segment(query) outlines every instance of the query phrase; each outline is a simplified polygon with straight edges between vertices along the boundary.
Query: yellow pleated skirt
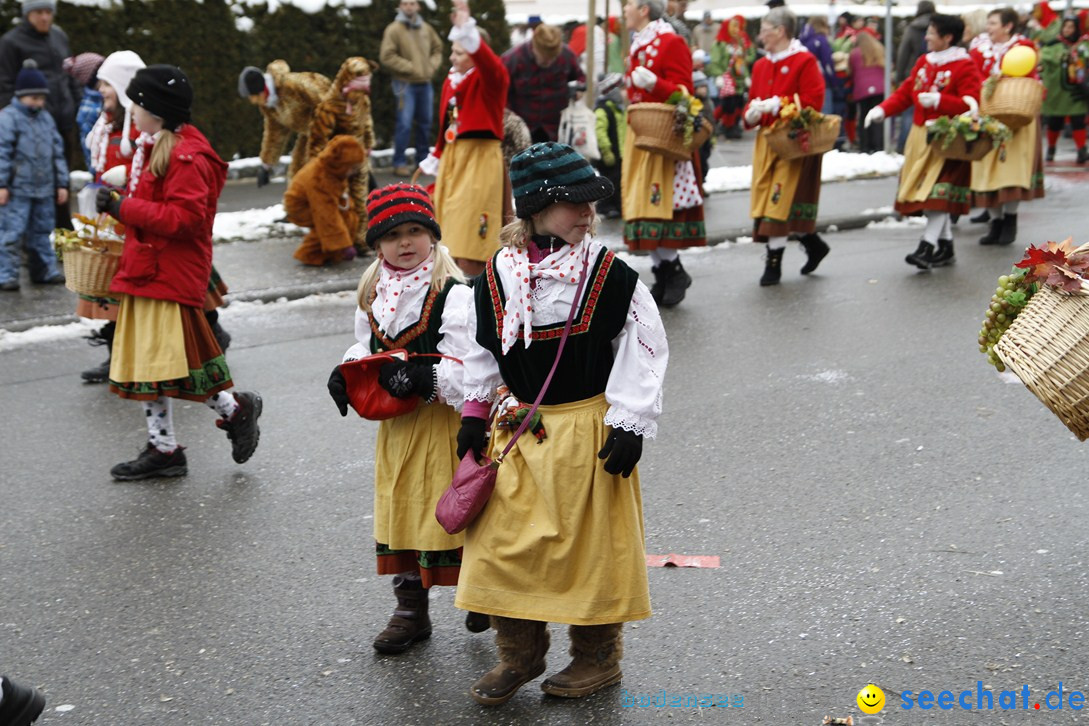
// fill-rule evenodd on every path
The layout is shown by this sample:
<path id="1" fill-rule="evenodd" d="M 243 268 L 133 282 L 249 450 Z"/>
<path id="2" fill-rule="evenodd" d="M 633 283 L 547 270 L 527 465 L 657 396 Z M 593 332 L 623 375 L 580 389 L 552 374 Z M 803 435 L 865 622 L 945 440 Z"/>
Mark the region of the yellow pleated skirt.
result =
<path id="1" fill-rule="evenodd" d="M 635 146 L 635 134 L 629 126 L 625 134 L 622 160 L 621 177 L 622 215 L 625 220 L 644 219 L 655 219 L 668 220 L 673 218 L 673 190 L 676 162 L 660 154 L 643 150 Z"/>
<path id="2" fill-rule="evenodd" d="M 158 382 L 185 378 L 190 372 L 186 351 L 180 305 L 172 301 L 125 295 L 120 302 L 109 378 L 114 381 Z"/>
<path id="3" fill-rule="evenodd" d="M 460 416 L 452 407 L 440 403 L 419 406 L 412 412 L 381 422 L 377 438 L 376 451 L 374 498 L 374 539 L 396 550 L 434 551 L 455 549 L 462 546 L 463 534 L 448 535 L 436 521 L 435 512 L 437 501 L 451 482 L 458 463 L 456 438 L 460 425 Z"/>
<path id="4" fill-rule="evenodd" d="M 1043 163 L 1040 141 L 1040 126 L 1038 118 L 1030 124 L 1014 131 L 1012 138 L 1003 145 L 995 148 L 979 161 L 972 162 L 971 181 L 974 206 L 994 206 L 1011 201 L 1026 201 L 1043 197 Z"/>
<path id="5" fill-rule="evenodd" d="M 453 257 L 486 262 L 499 248 L 499 232 L 503 224 L 504 180 L 506 175 L 500 141 L 493 139 L 460 138 L 444 148 L 435 188 L 434 198 L 436 218 L 443 232 L 442 241 L 449 249 Z"/>
<path id="6" fill-rule="evenodd" d="M 606 473 L 596 454 L 604 444 L 608 431 L 602 420 L 609 406 L 603 395 L 575 403 L 539 407 L 548 436 L 539 445 L 534 436 L 522 436 L 498 470 L 495 491 L 481 514 L 467 529 L 455 605 L 460 608 L 505 617 L 581 625 L 591 625 L 638 620 L 651 616 L 645 553 L 641 495 L 637 471 L 628 479 Z M 493 435 L 491 456 L 498 454 L 510 439 L 511 430 L 500 430 Z"/>

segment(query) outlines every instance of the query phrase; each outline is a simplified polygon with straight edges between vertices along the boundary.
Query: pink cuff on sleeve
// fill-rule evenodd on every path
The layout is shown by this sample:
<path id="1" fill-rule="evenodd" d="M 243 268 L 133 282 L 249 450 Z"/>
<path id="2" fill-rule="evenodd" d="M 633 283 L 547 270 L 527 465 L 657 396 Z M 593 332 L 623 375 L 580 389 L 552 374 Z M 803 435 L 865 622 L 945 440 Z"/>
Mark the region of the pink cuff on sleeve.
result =
<path id="1" fill-rule="evenodd" d="M 486 402 L 471 400 L 466 400 L 462 407 L 462 418 L 473 417 L 487 420 L 492 405 Z"/>

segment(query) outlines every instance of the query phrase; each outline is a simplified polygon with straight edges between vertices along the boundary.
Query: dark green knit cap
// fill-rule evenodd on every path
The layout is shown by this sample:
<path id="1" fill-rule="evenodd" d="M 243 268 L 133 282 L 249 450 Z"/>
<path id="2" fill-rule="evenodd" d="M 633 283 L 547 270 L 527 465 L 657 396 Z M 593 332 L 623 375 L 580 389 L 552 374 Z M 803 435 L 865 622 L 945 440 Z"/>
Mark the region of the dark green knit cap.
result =
<path id="1" fill-rule="evenodd" d="M 569 145 L 552 142 L 534 144 L 511 159 L 510 174 L 517 217 L 527 219 L 551 204 L 557 202 L 577 203 L 595 201 L 607 198 L 613 194 L 613 184 L 607 179 L 598 175 L 590 164 Z"/>

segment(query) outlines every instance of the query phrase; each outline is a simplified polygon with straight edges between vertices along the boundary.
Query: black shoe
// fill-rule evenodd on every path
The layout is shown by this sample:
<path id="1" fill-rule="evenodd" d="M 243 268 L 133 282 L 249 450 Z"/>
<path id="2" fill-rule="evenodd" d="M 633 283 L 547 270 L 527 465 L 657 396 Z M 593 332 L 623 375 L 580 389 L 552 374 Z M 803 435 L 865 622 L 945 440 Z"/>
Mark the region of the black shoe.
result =
<path id="1" fill-rule="evenodd" d="M 107 382 L 109 378 L 111 359 L 107 358 L 102 364 L 86 370 L 81 373 L 81 377 L 84 382 L 93 384 Z"/>
<path id="2" fill-rule="evenodd" d="M 996 244 L 1001 245 L 1007 245 L 1011 244 L 1015 241 L 1017 234 L 1017 215 L 1013 214 L 1005 214 L 1002 220 L 1002 226 L 999 237 Z"/>
<path id="3" fill-rule="evenodd" d="M 939 239 L 937 249 L 930 261 L 931 267 L 942 267 L 951 265 L 955 263 L 955 258 L 953 240 L 949 239 Z"/>
<path id="4" fill-rule="evenodd" d="M 934 244 L 921 240 L 916 250 L 905 257 L 906 262 L 917 267 L 922 270 L 929 270 L 931 266 L 935 250 Z"/>
<path id="5" fill-rule="evenodd" d="M 656 304 L 662 306 L 662 295 L 664 288 L 665 275 L 664 270 L 664 263 L 658 266 L 652 267 L 652 273 L 654 277 L 654 281 L 650 288 L 650 292 Z"/>
<path id="6" fill-rule="evenodd" d="M 187 463 L 183 447 L 179 446 L 169 454 L 161 452 L 149 442 L 146 447 L 135 460 L 121 463 L 113 467 L 110 472 L 114 479 L 122 481 L 138 480 L 157 477 L 175 477 L 187 475 Z"/>
<path id="7" fill-rule="evenodd" d="M 979 244 L 986 246 L 1000 244 L 1000 240 L 1002 236 L 1004 223 L 1004 218 L 999 217 L 997 218 L 992 218 L 990 222 L 990 228 L 987 234 L 979 239 Z"/>
<path id="8" fill-rule="evenodd" d="M 691 286 L 692 280 L 683 267 L 680 258 L 678 257 L 671 261 L 663 262 L 659 266 L 662 277 L 661 300 L 660 304 L 665 307 L 672 307 L 684 300 L 687 289 Z"/>
<path id="9" fill-rule="evenodd" d="M 785 248 L 775 249 L 777 250 L 767 249 L 765 268 L 764 272 L 759 281 L 759 286 L 771 286 L 779 283 L 781 278 L 781 263 Z"/>
<path id="10" fill-rule="evenodd" d="M 1084 146 L 1077 149 L 1076 163 L 1083 164 L 1089 161 L 1089 148 Z"/>
<path id="11" fill-rule="evenodd" d="M 816 233 L 813 233 L 802 236 L 800 242 L 807 255 L 807 261 L 802 267 L 800 271 L 802 275 L 807 275 L 815 271 L 822 260 L 826 257 L 830 250 L 828 244 L 820 237 Z"/>
<path id="12" fill-rule="evenodd" d="M 63 273 L 57 273 L 50 277 L 40 280 L 32 281 L 36 284 L 47 285 L 56 285 L 65 283 L 66 279 Z"/>
<path id="13" fill-rule="evenodd" d="M 1046 155 L 1046 162 L 1053 162 L 1055 159 L 1056 151 L 1056 147 L 1051 146 L 1047 148 Z"/>
<path id="14" fill-rule="evenodd" d="M 741 126 L 735 125 L 727 128 L 725 135 L 727 139 L 732 140 L 738 140 L 743 138 L 743 132 Z"/>
<path id="15" fill-rule="evenodd" d="M 970 222 L 977 224 L 985 224 L 991 220 L 989 209 L 983 209 L 979 214 L 970 218 Z"/>
<path id="16" fill-rule="evenodd" d="M 470 632 L 477 633 L 483 632 L 489 629 L 490 625 L 490 616 L 485 614 L 472 611 L 468 611 L 465 620 L 465 626 Z"/>
<path id="17" fill-rule="evenodd" d="M 237 464 L 245 463 L 253 454 L 259 442 L 260 430 L 257 421 L 263 411 L 263 403 L 260 395 L 254 392 L 242 392 L 235 395 L 239 407 L 230 419 L 218 419 L 215 425 L 227 432 L 228 439 L 232 442 L 232 457 Z"/>
<path id="18" fill-rule="evenodd" d="M 18 281 L 11 281 L 0 284 L 0 291 L 13 292 L 18 292 L 20 289 L 20 285 Z"/>
<path id="19" fill-rule="evenodd" d="M 7 726 L 27 726 L 36 720 L 43 710 L 46 700 L 43 694 L 33 687 L 22 686 L 13 682 L 5 676 L 1 678 L 2 682 L 2 700 L 0 700 L 0 724 Z"/>
<path id="20" fill-rule="evenodd" d="M 212 331 L 222 352 L 226 352 L 226 351 L 230 345 L 232 337 L 218 322 L 212 325 Z"/>

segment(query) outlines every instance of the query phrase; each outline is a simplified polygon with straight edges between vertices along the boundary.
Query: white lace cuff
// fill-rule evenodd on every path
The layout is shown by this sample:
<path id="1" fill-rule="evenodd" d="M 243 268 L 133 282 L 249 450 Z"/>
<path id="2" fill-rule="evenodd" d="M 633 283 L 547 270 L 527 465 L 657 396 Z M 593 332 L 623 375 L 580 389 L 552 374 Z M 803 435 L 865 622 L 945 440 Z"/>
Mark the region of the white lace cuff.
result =
<path id="1" fill-rule="evenodd" d="M 604 418 L 604 423 L 612 428 L 625 430 L 642 436 L 646 439 L 652 439 L 656 437 L 658 427 L 656 420 L 645 418 L 627 410 L 614 405 L 610 407 Z"/>
<path id="2" fill-rule="evenodd" d="M 438 396 L 438 400 L 454 408 L 460 414 L 464 400 L 462 397 L 459 382 L 444 374 L 446 373 L 441 364 L 436 367 L 435 375 L 436 377 L 436 389 Z"/>
<path id="3" fill-rule="evenodd" d="M 371 355 L 370 350 L 361 343 L 356 343 L 346 351 L 342 359 L 342 363 L 361 359 Z"/>
<path id="4" fill-rule="evenodd" d="M 494 388 L 483 386 L 466 391 L 464 401 L 476 401 L 491 404 L 495 401 L 496 395 Z"/>

